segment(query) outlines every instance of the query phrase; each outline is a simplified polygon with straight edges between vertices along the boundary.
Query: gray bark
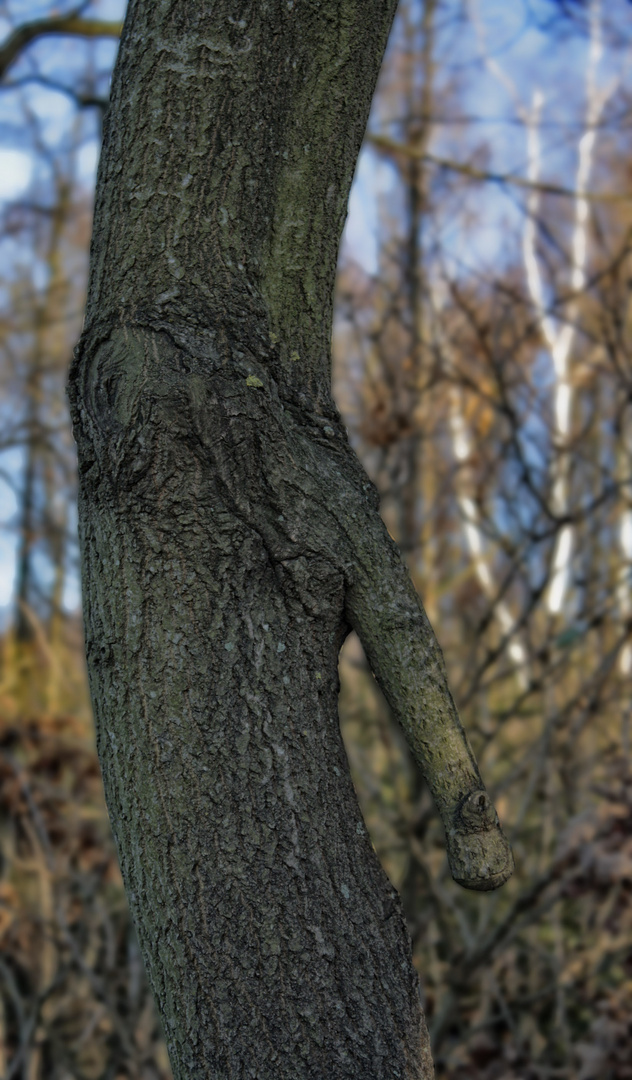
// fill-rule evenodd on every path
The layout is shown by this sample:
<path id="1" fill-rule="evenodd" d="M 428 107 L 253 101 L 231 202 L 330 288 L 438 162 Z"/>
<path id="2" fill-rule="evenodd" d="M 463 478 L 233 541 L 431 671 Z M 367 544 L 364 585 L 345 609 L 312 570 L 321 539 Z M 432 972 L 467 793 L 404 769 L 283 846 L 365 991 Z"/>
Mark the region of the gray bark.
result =
<path id="1" fill-rule="evenodd" d="M 88 667 L 106 795 L 128 896 L 149 977 L 160 1009 L 176 1079 L 372 1080 L 432 1077 L 428 1039 L 400 903 L 374 855 L 353 791 L 337 720 L 338 651 L 351 625 L 358 631 L 380 685 L 408 734 L 445 822 L 454 873 L 470 887 L 491 888 L 507 878 L 512 862 L 448 692 L 441 653 L 401 559 L 379 518 L 375 491 L 351 451 L 330 394 L 331 307 L 336 257 L 353 172 L 396 0 L 187 0 L 131 0 L 117 60 L 98 182 L 88 309 L 69 384 L 80 466 L 80 522 Z"/>

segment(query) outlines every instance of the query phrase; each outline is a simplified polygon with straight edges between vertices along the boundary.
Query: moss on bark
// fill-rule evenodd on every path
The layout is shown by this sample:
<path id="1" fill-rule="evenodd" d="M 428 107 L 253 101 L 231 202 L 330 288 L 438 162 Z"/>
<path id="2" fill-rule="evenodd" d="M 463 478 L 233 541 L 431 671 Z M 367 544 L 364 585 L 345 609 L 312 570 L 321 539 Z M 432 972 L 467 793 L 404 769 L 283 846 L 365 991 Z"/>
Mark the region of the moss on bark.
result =
<path id="1" fill-rule="evenodd" d="M 424 769 L 447 827 L 456 877 L 474 887 L 491 887 L 506 877 L 511 861 L 449 694 L 441 654 L 404 566 L 378 515 L 375 492 L 350 449 L 330 393 L 331 302 L 337 252 L 353 172 L 395 4 L 394 0 L 219 0 L 215 3 L 131 0 L 116 69 L 99 174 L 87 316 L 69 384 L 80 463 L 80 525 L 88 663 L 107 802 L 143 954 L 162 1017 L 176 1080 L 256 1077 L 260 1080 L 431 1078 L 428 1039 L 400 903 L 370 847 L 350 779 L 337 718 L 337 657 L 350 624 L 358 630 L 374 670 Z"/>

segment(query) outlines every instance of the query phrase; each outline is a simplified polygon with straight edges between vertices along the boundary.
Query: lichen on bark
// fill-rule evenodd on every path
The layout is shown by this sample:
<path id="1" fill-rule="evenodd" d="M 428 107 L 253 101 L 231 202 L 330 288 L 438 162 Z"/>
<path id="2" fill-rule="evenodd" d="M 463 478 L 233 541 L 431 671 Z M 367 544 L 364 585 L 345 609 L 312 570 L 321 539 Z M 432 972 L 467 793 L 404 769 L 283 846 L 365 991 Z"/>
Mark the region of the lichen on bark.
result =
<path id="1" fill-rule="evenodd" d="M 432 1077 L 428 1038 L 399 899 L 377 862 L 355 798 L 337 721 L 337 653 L 351 625 L 359 632 L 373 669 L 423 768 L 446 826 L 455 877 L 469 887 L 493 888 L 509 874 L 512 860 L 449 694 L 441 652 L 398 553 L 379 517 L 376 493 L 350 448 L 330 392 L 331 306 L 336 257 L 355 162 L 395 5 L 394 0 L 219 0 L 215 3 L 131 0 L 118 57 L 99 173 L 87 316 L 71 374 L 70 395 L 80 465 L 80 529 L 88 667 L 106 795 L 130 905 L 164 1026 L 176 1079 L 372 1080 Z"/>

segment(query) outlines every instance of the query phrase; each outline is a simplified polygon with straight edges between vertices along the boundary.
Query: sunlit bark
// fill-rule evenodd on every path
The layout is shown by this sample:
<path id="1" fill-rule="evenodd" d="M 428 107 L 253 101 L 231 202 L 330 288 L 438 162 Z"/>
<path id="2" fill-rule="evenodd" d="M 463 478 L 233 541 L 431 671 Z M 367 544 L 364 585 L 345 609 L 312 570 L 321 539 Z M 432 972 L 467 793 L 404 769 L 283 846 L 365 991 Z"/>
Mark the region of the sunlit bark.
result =
<path id="1" fill-rule="evenodd" d="M 69 383 L 80 467 L 80 525 L 88 664 L 106 795 L 132 912 L 162 1018 L 176 1077 L 342 1078 L 431 1077 L 432 1067 L 408 938 L 396 894 L 378 864 L 355 800 L 337 723 L 337 654 L 350 626 L 356 629 L 378 681 L 407 736 L 444 820 L 453 875 L 468 888 L 493 889 L 511 874 L 512 860 L 448 690 L 442 655 L 401 559 L 377 512 L 375 492 L 350 449 L 330 393 L 331 296 L 350 185 L 395 0 L 347 0 L 335 9 L 273 1 L 244 15 L 231 0 L 212 5 L 131 0 L 115 71 L 97 191 L 88 310 Z"/>

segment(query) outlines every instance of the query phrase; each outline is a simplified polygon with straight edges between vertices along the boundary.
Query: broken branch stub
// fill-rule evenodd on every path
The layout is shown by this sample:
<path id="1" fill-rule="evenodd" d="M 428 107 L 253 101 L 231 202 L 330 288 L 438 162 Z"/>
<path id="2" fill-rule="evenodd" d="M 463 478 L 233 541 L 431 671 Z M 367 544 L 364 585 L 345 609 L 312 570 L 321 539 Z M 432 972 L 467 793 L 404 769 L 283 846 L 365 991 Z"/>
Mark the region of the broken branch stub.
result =
<path id="1" fill-rule="evenodd" d="M 354 534 L 356 558 L 352 585 L 347 595 L 347 614 L 363 645 L 375 677 L 404 732 L 412 752 L 425 777 L 444 824 L 450 868 L 455 881 L 467 888 L 485 892 L 503 885 L 512 874 L 514 866 L 512 853 L 484 784 L 450 691 L 441 649 L 398 550 L 376 512 L 361 522 L 352 514 L 349 520 L 359 522 Z"/>

